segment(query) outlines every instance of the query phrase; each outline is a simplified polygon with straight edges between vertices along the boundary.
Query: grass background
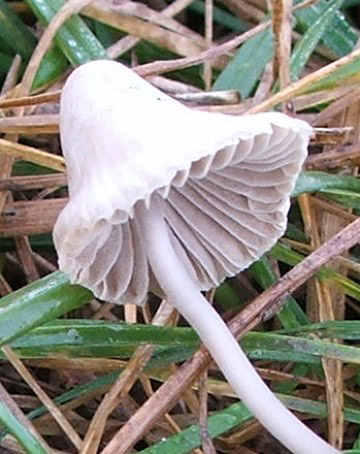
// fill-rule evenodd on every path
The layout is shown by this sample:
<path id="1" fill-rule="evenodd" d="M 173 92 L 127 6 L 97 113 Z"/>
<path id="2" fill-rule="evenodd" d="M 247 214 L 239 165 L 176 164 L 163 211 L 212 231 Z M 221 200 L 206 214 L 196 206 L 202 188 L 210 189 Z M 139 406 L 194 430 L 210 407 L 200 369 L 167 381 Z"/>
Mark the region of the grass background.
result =
<path id="1" fill-rule="evenodd" d="M 77 12 L 61 26 L 53 41 L 44 39 L 53 29 L 47 26 L 65 3 L 61 0 L 0 1 L 0 213 L 0 453 L 101 453 L 112 439 L 121 453 L 126 441 L 137 452 L 152 454 L 218 453 L 258 454 L 287 453 L 261 428 L 237 399 L 215 367 L 193 367 L 191 379 L 184 377 L 192 362 L 186 362 L 199 348 L 198 338 L 181 319 L 152 296 L 142 310 L 97 302 L 87 290 L 70 285 L 65 275 L 56 270 L 56 257 L 51 237 L 52 226 L 66 195 L 66 182 L 58 135 L 58 101 L 60 90 L 71 68 L 93 59 L 110 58 L 129 64 L 164 88 L 197 108 L 236 114 L 277 109 L 306 120 L 316 128 L 305 167 L 296 184 L 287 232 L 277 245 L 251 268 L 208 295 L 228 320 L 306 257 L 357 218 L 360 207 L 358 168 L 359 163 L 360 69 L 358 2 L 341 0 L 290 2 L 286 0 L 220 0 L 124 2 L 67 2 L 68 13 Z M 347 453 L 360 454 L 359 362 L 360 248 L 355 246 L 323 267 L 290 296 L 276 315 L 242 337 L 241 343 L 275 393 L 316 432 Z M 160 414 L 154 393 L 163 382 L 171 391 Z M 147 424 L 129 426 L 132 415 L 146 416 Z M 151 322 L 157 310 L 161 312 L 160 327 Z M 122 427 L 123 439 L 113 438 Z M 175 371 L 177 380 L 169 381 Z"/>

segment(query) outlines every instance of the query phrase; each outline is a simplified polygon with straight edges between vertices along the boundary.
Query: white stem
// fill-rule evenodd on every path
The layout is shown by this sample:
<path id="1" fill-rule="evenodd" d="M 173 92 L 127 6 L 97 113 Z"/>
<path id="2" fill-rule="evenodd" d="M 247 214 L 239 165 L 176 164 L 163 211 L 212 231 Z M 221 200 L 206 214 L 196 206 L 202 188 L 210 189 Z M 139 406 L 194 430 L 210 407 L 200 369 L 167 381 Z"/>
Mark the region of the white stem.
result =
<path id="1" fill-rule="evenodd" d="M 149 210 L 142 206 L 138 210 L 138 214 L 141 218 L 143 237 L 152 270 L 166 296 L 196 331 L 216 362 L 226 378 L 239 397 L 263 426 L 276 438 L 294 454 L 341 454 L 338 450 L 328 444 L 308 428 L 287 409 L 269 389 L 259 376 L 222 319 L 202 295 L 183 264 L 176 254 L 170 241 L 168 228 L 163 218 L 160 205 L 154 199 Z"/>

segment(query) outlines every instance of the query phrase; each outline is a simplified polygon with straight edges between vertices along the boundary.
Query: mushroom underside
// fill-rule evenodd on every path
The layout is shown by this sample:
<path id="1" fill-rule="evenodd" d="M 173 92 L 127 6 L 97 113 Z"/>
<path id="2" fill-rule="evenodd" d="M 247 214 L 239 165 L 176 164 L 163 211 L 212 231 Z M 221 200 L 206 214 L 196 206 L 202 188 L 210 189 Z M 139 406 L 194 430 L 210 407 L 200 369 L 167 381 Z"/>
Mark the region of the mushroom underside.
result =
<path id="1" fill-rule="evenodd" d="M 303 158 L 299 156 L 299 136 L 292 130 L 282 131 L 280 144 L 278 135 L 260 134 L 235 146 L 230 146 L 191 164 L 188 169 L 178 171 L 168 186 L 157 189 L 146 201 L 147 207 L 154 196 L 160 200 L 161 209 L 168 228 L 173 246 L 201 290 L 207 290 L 218 285 L 225 277 L 234 275 L 248 266 L 270 248 L 283 233 L 289 204 L 288 197 L 292 189 Z M 68 250 L 64 246 L 60 252 L 60 267 L 68 273 L 72 281 L 91 288 L 97 297 L 111 302 L 140 304 L 144 301 L 148 288 L 154 291 L 159 287 L 149 267 L 138 224 L 137 206 L 146 202 L 139 200 L 134 206 L 134 215 L 122 223 L 100 219 L 93 233 L 84 237 L 80 234 Z"/>

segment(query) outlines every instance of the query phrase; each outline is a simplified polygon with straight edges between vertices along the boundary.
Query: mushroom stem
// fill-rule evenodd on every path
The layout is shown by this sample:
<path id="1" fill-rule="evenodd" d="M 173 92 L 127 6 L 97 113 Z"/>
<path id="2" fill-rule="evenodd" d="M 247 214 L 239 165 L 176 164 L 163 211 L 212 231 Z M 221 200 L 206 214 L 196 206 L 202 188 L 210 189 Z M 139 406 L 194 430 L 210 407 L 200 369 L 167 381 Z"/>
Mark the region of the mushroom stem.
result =
<path id="1" fill-rule="evenodd" d="M 177 255 L 170 241 L 169 231 L 161 210 L 161 201 L 153 197 L 150 208 L 146 209 L 144 204 L 138 205 L 137 212 L 141 219 L 142 238 L 145 245 L 150 266 L 160 286 L 169 300 L 196 331 L 224 375 L 239 397 L 263 426 L 276 438 L 294 454 L 341 454 L 338 450 L 328 444 L 308 428 L 287 409 L 270 390 L 259 376 L 220 316 L 202 295 L 194 281 Z"/>

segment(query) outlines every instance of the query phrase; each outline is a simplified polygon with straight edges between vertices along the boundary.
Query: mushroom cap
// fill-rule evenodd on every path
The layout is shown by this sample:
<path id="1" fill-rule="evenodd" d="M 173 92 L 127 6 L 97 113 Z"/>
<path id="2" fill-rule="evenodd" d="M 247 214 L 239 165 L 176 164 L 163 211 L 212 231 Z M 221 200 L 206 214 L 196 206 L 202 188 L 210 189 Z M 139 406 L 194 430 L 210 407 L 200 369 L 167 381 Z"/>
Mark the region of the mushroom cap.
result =
<path id="1" fill-rule="evenodd" d="M 69 193 L 69 202 L 60 215 L 54 228 L 54 242 L 58 252 L 60 269 L 68 274 L 72 282 L 90 288 L 97 297 L 111 302 L 142 304 L 149 289 L 156 290 L 158 286 L 149 266 L 139 228 L 136 206 L 142 202 L 149 206 L 153 197 L 160 199 L 163 215 L 168 226 L 174 248 L 202 291 L 216 286 L 225 278 L 236 274 L 247 267 L 272 247 L 285 230 L 290 202 L 289 197 L 306 155 L 311 128 L 308 124 L 279 113 L 267 113 L 248 116 L 234 116 L 198 111 L 188 108 L 161 92 L 122 64 L 111 61 L 94 61 L 79 67 L 69 76 L 62 93 L 60 111 L 60 131 L 62 147 L 67 166 Z"/>

